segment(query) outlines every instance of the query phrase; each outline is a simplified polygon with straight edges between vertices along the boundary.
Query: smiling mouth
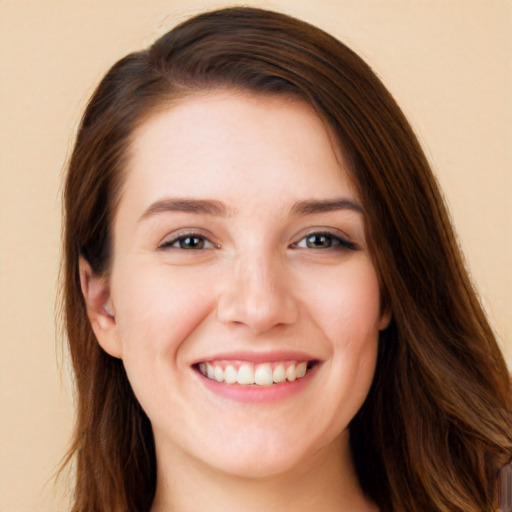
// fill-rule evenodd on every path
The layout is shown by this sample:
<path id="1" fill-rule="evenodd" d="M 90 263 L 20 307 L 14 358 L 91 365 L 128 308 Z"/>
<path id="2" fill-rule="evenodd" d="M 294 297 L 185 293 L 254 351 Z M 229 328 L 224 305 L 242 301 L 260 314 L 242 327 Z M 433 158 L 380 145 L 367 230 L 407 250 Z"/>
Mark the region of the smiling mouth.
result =
<path id="1" fill-rule="evenodd" d="M 302 379 L 317 363 L 317 361 L 290 361 L 254 363 L 247 361 L 223 361 L 207 361 L 198 363 L 194 366 L 198 372 L 208 379 L 221 383 L 229 385 L 256 386 L 268 387 L 287 382 L 291 382 Z"/>

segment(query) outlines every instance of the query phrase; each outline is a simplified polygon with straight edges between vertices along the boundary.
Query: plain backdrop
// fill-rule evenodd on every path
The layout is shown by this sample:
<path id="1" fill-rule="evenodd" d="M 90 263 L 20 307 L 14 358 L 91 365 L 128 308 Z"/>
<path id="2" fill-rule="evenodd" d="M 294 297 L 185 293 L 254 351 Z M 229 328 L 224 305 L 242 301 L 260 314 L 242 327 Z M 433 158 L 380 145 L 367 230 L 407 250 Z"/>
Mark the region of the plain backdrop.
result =
<path id="1" fill-rule="evenodd" d="M 104 72 L 122 55 L 145 46 L 179 21 L 197 12 L 234 4 L 234 2 L 159 0 L 0 0 L 0 497 L 0 512 L 59 512 L 68 509 L 61 495 L 70 487 L 64 479 L 55 489 L 51 479 L 66 448 L 72 427 L 72 390 L 69 368 L 61 351 L 62 337 L 54 321 L 59 261 L 60 225 L 60 192 L 62 173 L 85 102 Z M 468 264 L 508 360 L 512 352 L 512 177 L 512 1 L 506 0 L 277 0 L 251 1 L 245 4 L 282 10 L 320 26 L 344 41 L 367 60 L 398 100 L 417 133 L 444 190 Z"/>

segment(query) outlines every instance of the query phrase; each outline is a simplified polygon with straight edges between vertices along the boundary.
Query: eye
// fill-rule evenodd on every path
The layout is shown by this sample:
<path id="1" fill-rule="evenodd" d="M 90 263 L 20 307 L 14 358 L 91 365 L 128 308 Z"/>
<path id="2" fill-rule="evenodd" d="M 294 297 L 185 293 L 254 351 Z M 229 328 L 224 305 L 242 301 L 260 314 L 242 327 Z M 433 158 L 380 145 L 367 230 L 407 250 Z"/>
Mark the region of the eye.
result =
<path id="1" fill-rule="evenodd" d="M 197 250 L 212 249 L 218 247 L 209 240 L 203 236 L 196 234 L 185 234 L 165 241 L 159 246 L 159 249 L 170 249 L 193 250 Z"/>
<path id="2" fill-rule="evenodd" d="M 295 248 L 320 249 L 320 250 L 331 249 L 344 249 L 356 250 L 357 248 L 355 244 L 331 233 L 325 232 L 315 232 L 307 235 L 292 246 Z"/>

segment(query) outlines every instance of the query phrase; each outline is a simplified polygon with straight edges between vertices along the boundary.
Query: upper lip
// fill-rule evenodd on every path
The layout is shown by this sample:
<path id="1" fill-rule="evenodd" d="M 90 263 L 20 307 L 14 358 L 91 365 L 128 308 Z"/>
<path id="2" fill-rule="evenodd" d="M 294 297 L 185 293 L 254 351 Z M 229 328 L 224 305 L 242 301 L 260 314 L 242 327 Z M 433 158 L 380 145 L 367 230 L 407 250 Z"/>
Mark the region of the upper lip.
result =
<path id="1" fill-rule="evenodd" d="M 202 358 L 193 361 L 192 365 L 203 362 L 227 360 L 238 361 L 244 361 L 256 363 L 270 362 L 289 361 L 293 360 L 298 361 L 319 361 L 320 359 L 304 352 L 296 351 L 284 351 L 281 350 L 277 351 L 262 352 L 250 351 L 221 352 L 206 356 Z"/>

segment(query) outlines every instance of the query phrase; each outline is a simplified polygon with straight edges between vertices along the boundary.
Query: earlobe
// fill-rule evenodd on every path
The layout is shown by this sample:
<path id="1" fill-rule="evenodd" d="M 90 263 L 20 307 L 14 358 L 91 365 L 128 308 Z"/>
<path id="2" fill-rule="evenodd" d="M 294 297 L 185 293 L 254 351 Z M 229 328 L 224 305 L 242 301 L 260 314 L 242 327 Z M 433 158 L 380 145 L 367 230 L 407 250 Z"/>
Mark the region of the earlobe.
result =
<path id="1" fill-rule="evenodd" d="M 378 326 L 379 331 L 382 331 L 388 328 L 392 318 L 392 314 L 391 310 L 387 309 L 386 309 L 381 315 Z"/>
<path id="2" fill-rule="evenodd" d="M 122 358 L 122 344 L 118 334 L 115 312 L 115 308 L 110 295 L 110 287 L 108 278 L 96 274 L 92 269 L 90 265 L 85 258 L 80 257 L 79 262 L 79 273 L 82 292 L 86 305 L 88 317 L 99 344 L 106 352 L 114 357 Z"/>

